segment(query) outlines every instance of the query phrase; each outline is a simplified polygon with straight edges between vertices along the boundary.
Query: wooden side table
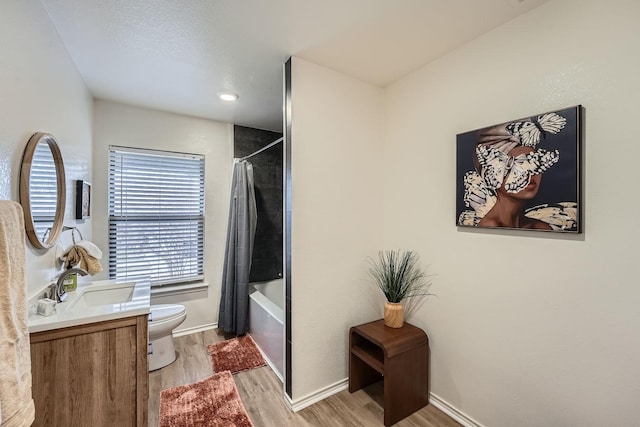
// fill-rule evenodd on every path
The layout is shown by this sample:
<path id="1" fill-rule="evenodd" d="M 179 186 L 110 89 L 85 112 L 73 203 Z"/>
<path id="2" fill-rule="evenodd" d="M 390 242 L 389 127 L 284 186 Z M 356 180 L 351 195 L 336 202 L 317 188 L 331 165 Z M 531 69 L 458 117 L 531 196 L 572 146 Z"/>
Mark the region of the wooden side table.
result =
<path id="1" fill-rule="evenodd" d="M 349 389 L 351 393 L 382 379 L 384 380 L 384 425 L 389 426 L 397 422 L 428 404 L 429 399 L 428 388 L 428 363 L 429 355 L 428 338 L 423 330 L 405 322 L 402 328 L 392 328 L 385 326 L 382 319 L 350 328 L 349 345 L 350 350 L 349 367 Z"/>

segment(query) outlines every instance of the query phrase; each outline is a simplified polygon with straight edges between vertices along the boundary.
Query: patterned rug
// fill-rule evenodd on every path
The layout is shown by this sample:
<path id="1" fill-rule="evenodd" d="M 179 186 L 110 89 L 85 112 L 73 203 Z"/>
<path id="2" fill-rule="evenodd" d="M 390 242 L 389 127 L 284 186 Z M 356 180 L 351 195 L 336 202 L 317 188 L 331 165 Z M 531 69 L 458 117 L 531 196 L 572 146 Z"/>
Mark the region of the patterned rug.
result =
<path id="1" fill-rule="evenodd" d="M 236 373 L 259 367 L 265 366 L 266 364 L 261 354 L 252 338 L 248 334 L 243 336 L 220 342 L 209 344 L 207 347 L 211 360 L 214 372 L 231 371 L 231 373 Z"/>
<path id="2" fill-rule="evenodd" d="M 159 427 L 250 427 L 254 426 L 247 413 L 239 396 L 232 373 L 225 371 L 216 374 L 202 381 L 172 388 L 161 391 L 160 400 L 160 408 Z"/>

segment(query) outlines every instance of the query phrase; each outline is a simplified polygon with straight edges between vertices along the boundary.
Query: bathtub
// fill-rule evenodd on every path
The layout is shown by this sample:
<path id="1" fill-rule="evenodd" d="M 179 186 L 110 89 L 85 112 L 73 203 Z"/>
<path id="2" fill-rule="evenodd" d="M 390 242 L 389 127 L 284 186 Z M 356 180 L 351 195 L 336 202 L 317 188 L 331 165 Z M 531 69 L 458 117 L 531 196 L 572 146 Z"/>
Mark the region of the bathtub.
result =
<path id="1" fill-rule="evenodd" d="M 249 304 L 249 327 L 251 335 L 263 354 L 266 361 L 280 379 L 283 380 L 284 355 L 284 282 L 282 278 L 273 281 L 252 283 Z"/>

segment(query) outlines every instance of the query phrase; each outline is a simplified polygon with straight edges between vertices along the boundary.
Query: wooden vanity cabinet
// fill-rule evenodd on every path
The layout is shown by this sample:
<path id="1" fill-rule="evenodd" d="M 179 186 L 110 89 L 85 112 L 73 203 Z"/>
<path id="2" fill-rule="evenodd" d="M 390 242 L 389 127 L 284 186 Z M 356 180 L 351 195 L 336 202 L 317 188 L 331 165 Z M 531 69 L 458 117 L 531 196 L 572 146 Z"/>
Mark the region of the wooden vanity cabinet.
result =
<path id="1" fill-rule="evenodd" d="M 147 314 L 30 334 L 32 367 L 33 393 L 36 414 L 33 426 L 95 427 L 100 426 L 148 426 L 148 411 Z"/>

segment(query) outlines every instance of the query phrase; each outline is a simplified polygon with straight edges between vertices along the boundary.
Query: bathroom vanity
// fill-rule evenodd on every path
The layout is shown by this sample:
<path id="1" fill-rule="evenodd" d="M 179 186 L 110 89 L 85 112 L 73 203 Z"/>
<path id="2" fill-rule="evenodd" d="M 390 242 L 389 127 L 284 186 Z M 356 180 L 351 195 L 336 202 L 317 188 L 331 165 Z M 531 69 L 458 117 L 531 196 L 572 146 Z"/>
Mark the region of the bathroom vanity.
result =
<path id="1" fill-rule="evenodd" d="M 36 410 L 34 426 L 146 426 L 148 417 L 147 321 L 149 309 L 149 284 L 114 284 L 110 281 L 91 286 L 79 287 L 77 292 L 70 293 L 68 301 L 58 304 L 56 315 L 47 317 L 32 315 L 29 320 L 33 387 L 32 391 Z"/>

